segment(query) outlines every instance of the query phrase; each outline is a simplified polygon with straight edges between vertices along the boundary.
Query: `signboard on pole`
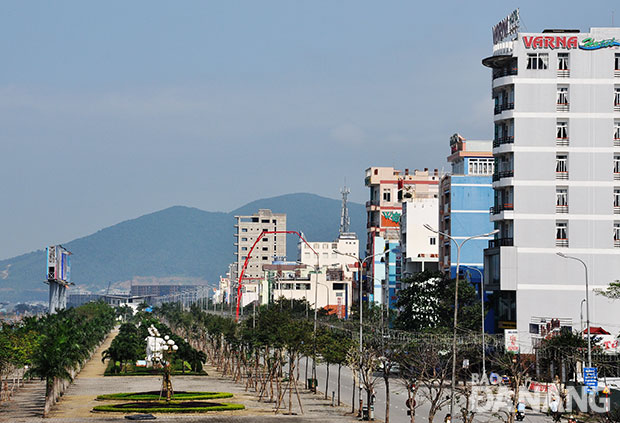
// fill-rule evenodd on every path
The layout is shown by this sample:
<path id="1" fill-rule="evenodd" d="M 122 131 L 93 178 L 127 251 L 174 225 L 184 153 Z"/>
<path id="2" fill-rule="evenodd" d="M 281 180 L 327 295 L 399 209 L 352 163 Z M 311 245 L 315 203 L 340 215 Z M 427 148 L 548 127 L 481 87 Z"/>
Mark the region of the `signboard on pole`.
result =
<path id="1" fill-rule="evenodd" d="M 505 329 L 505 348 L 506 352 L 511 353 L 519 353 L 520 350 L 518 342 L 518 331 L 515 329 Z"/>
<path id="2" fill-rule="evenodd" d="M 587 387 L 588 395 L 596 391 L 598 386 L 598 372 L 596 367 L 584 367 L 583 371 L 584 383 Z"/>

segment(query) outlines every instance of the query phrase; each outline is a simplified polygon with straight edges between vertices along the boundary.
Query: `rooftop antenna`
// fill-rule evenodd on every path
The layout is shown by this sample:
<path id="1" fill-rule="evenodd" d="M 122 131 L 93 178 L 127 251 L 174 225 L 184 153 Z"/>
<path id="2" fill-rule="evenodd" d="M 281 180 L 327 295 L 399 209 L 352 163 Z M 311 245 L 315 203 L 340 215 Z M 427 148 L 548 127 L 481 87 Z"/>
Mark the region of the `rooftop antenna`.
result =
<path id="1" fill-rule="evenodd" d="M 350 192 L 346 185 L 346 178 L 345 180 L 345 185 L 340 191 L 342 195 L 342 200 L 341 217 L 339 233 L 341 234 L 348 233 L 350 225 L 350 220 L 347 203 L 348 195 Z"/>

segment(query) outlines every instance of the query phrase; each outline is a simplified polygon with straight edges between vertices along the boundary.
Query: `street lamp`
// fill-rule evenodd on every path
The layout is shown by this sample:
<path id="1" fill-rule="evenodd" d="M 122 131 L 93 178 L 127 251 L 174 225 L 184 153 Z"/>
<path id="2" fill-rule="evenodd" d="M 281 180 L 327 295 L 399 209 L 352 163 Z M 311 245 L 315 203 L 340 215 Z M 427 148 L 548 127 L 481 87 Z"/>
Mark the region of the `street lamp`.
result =
<path id="1" fill-rule="evenodd" d="M 363 328 L 362 324 L 363 320 L 362 309 L 363 300 L 362 291 L 362 273 L 364 262 L 373 258 L 377 256 L 385 254 L 385 252 L 382 252 L 366 257 L 362 260 L 355 255 L 348 253 L 343 253 L 333 248 L 333 252 L 339 255 L 351 257 L 357 261 L 359 265 L 358 279 L 359 301 L 359 343 L 360 365 L 360 372 L 361 370 L 361 366 L 363 346 Z M 359 397 L 360 405 L 360 415 L 362 415 L 362 397 L 361 376 L 360 381 L 358 393 Z"/>
<path id="2" fill-rule="evenodd" d="M 588 338 L 588 367 L 592 368 L 591 353 L 591 334 L 589 312 L 589 296 L 588 273 L 588 269 L 586 263 L 582 260 L 576 257 L 565 255 L 564 253 L 558 252 L 557 255 L 561 257 L 566 259 L 570 259 L 578 261 L 584 266 L 585 274 L 585 288 L 586 318 L 586 322 Z"/>
<path id="3" fill-rule="evenodd" d="M 488 233 L 471 236 L 462 240 L 459 244 L 456 239 L 449 235 L 434 229 L 428 224 L 422 225 L 428 230 L 443 236 L 451 240 L 457 246 L 457 262 L 455 284 L 454 316 L 453 331 L 452 354 L 453 352 L 452 360 L 451 393 L 450 415 L 455 416 L 454 412 L 456 381 L 456 340 L 457 336 L 458 302 L 459 273 L 460 271 L 460 254 L 462 246 L 471 239 L 480 238 L 491 236 L 499 232 L 497 229 Z"/>
<path id="4" fill-rule="evenodd" d="M 481 297 L 481 312 L 482 334 L 482 372 L 483 380 L 487 379 L 486 378 L 486 367 L 485 358 L 486 354 L 485 347 L 485 326 L 484 291 L 484 277 L 483 272 L 479 269 L 475 267 L 465 266 L 462 266 L 469 270 L 467 271 L 473 270 L 477 271 L 480 275 L 481 287 L 480 285 Z"/>

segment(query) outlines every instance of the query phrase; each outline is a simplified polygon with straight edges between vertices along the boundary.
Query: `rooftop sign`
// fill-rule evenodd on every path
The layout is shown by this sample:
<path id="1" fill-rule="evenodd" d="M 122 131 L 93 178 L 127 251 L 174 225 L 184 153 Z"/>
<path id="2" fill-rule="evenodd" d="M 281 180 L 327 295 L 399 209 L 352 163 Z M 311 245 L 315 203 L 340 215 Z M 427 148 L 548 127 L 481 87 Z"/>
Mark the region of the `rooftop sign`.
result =
<path id="1" fill-rule="evenodd" d="M 595 50 L 612 47 L 620 46 L 620 41 L 618 41 L 614 38 L 605 40 L 597 41 L 593 38 L 584 38 L 579 44 L 577 36 L 522 36 L 525 49 L 570 49 Z"/>
<path id="2" fill-rule="evenodd" d="M 494 45 L 505 40 L 507 38 L 511 36 L 516 35 L 519 29 L 520 23 L 519 9 L 516 9 L 494 26 L 492 27 L 493 39 L 493 43 Z"/>

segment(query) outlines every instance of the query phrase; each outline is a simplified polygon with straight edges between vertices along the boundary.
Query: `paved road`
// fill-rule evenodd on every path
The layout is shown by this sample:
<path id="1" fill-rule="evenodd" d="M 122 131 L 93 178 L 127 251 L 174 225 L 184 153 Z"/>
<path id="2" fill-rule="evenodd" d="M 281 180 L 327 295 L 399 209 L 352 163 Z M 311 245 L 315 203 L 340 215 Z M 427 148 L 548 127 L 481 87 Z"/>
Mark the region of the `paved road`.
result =
<path id="1" fill-rule="evenodd" d="M 393 376 L 390 380 L 390 423 L 410 423 L 410 418 L 405 407 L 407 396 L 406 389 L 402 381 Z M 385 400 L 386 396 L 383 378 L 377 373 L 375 414 L 375 418 L 385 420 Z M 341 371 L 341 400 L 350 405 L 352 396 L 352 374 L 348 368 L 343 367 Z M 539 413 L 527 410 L 524 422 L 535 423 L 552 422 L 551 418 Z M 331 398 L 332 391 L 337 391 L 337 366 L 330 366 L 330 377 L 327 397 Z M 319 382 L 319 390 L 325 393 L 326 369 L 325 364 L 318 364 L 317 369 L 317 378 Z M 422 402 L 415 412 L 417 420 L 427 421 L 429 406 L 426 402 Z M 475 422 L 497 422 L 499 418 L 489 413 L 482 413 L 476 416 Z M 435 416 L 435 422 L 443 422 L 445 416 L 449 411 L 449 404 Z M 302 358 L 300 380 L 305 374 L 305 360 Z M 355 400 L 357 410 L 359 401 L 358 390 L 356 386 Z M 312 361 L 309 358 L 308 374 L 311 375 Z M 362 398 L 366 404 L 366 393 L 362 390 Z M 417 402 L 422 401 L 418 397 Z"/>

